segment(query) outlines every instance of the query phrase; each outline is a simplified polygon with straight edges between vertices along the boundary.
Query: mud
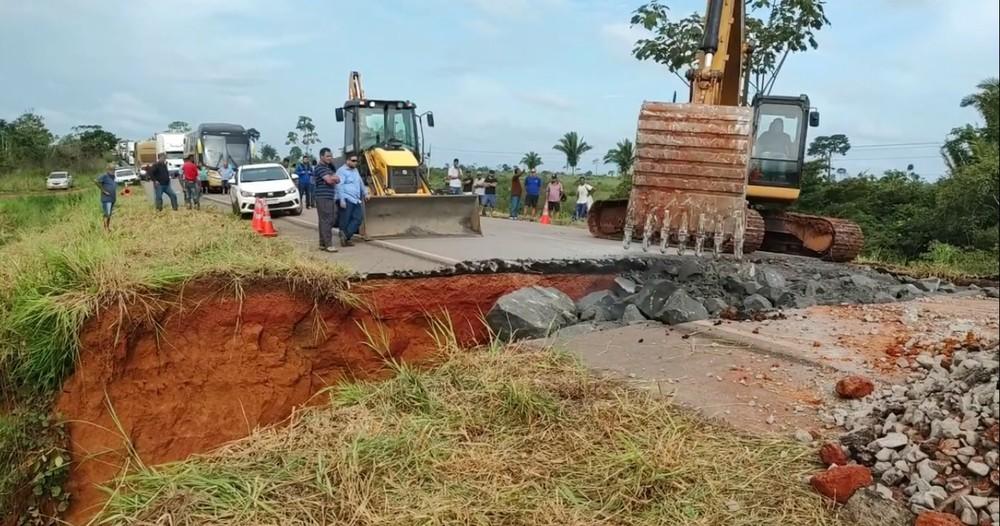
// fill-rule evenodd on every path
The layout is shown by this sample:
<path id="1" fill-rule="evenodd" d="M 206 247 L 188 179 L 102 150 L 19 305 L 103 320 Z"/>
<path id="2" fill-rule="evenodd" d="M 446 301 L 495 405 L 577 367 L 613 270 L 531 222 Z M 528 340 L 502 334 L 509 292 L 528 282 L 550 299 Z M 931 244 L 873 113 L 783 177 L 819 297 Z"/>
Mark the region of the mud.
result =
<path id="1" fill-rule="evenodd" d="M 392 359 L 419 364 L 432 363 L 436 348 L 428 330 L 428 315 L 449 314 L 460 343 L 467 346 L 483 340 L 486 330 L 480 318 L 502 294 L 531 285 L 553 286 L 576 298 L 609 286 L 614 275 L 536 274 L 497 274 L 489 275 L 366 281 L 351 290 L 370 308 L 357 308 L 335 302 L 317 304 L 306 295 L 290 292 L 284 282 L 250 286 L 242 299 L 216 282 L 193 283 L 167 300 L 151 319 L 109 312 L 89 321 L 82 332 L 80 363 L 58 397 L 56 410 L 67 420 L 73 461 L 68 489 L 73 494 L 72 504 L 64 519 L 71 524 L 83 524 L 100 510 L 106 496 L 97 486 L 110 481 L 128 464 L 129 446 L 143 464 L 153 465 L 182 459 L 247 435 L 252 429 L 284 421 L 297 407 L 326 400 L 316 392 L 349 378 L 376 378 L 384 374 L 385 359 L 368 346 L 362 328 L 384 327 Z"/>

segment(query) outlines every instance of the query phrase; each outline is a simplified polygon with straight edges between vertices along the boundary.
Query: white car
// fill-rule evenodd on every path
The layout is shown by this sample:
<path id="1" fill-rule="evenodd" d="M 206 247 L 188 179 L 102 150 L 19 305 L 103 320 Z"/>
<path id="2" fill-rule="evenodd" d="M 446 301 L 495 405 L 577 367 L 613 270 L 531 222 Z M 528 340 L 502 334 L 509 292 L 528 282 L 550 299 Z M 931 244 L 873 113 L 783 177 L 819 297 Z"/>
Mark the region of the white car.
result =
<path id="1" fill-rule="evenodd" d="M 240 166 L 236 174 L 230 181 L 230 194 L 233 213 L 238 214 L 245 217 L 253 213 L 256 200 L 259 196 L 265 200 L 270 212 L 288 212 L 295 216 L 302 213 L 303 207 L 297 187 L 288 173 L 280 164 L 272 163 L 265 164 L 252 164 Z"/>
<path id="2" fill-rule="evenodd" d="M 53 171 L 48 176 L 46 182 L 46 188 L 50 190 L 63 189 L 68 189 L 73 187 L 73 180 L 72 175 L 65 171 Z"/>
<path id="3" fill-rule="evenodd" d="M 138 184 L 139 182 L 139 177 L 137 176 L 132 168 L 120 168 L 115 170 L 114 174 L 115 180 L 117 184 L 129 185 Z"/>

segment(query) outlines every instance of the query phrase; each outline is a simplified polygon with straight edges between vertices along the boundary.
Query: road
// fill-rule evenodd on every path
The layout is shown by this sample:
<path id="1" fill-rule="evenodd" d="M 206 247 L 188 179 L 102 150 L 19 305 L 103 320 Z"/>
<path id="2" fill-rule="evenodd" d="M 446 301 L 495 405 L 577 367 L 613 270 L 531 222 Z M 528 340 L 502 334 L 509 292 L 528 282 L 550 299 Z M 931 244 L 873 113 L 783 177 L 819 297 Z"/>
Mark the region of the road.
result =
<path id="1" fill-rule="evenodd" d="M 370 274 L 407 270 L 429 270 L 453 265 L 458 262 L 494 259 L 518 259 L 551 260 L 589 258 L 620 257 L 627 255 L 620 242 L 593 238 L 585 228 L 540 224 L 535 222 L 493 218 L 482 218 L 483 236 L 379 240 L 359 243 L 355 246 L 343 248 L 336 255 L 318 251 L 317 217 L 316 210 L 304 210 L 301 216 L 277 216 L 272 219 L 280 237 L 286 237 L 302 248 L 314 251 L 318 256 L 345 264 L 360 273 Z M 231 207 L 228 195 L 209 194 L 201 196 L 204 202 L 227 212 Z M 145 183 L 147 196 L 152 199 L 151 184 Z M 181 193 L 175 180 L 174 185 L 180 199 Z M 639 249 L 633 248 L 631 253 L 636 254 Z"/>

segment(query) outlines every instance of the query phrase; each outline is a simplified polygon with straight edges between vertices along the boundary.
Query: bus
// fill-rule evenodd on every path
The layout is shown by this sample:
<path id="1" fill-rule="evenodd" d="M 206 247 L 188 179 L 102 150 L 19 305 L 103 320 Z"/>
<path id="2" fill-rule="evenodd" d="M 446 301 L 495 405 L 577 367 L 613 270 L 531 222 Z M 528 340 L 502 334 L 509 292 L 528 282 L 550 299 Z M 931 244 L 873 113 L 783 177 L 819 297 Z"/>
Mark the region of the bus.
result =
<path id="1" fill-rule="evenodd" d="M 244 127 L 236 124 L 218 123 L 205 123 L 197 126 L 194 131 L 188 133 L 185 143 L 184 156 L 193 156 L 196 164 L 204 164 L 208 170 L 209 191 L 221 192 L 224 187 L 219 171 L 227 161 L 233 170 L 238 166 L 250 163 L 253 153 L 252 142 Z"/>

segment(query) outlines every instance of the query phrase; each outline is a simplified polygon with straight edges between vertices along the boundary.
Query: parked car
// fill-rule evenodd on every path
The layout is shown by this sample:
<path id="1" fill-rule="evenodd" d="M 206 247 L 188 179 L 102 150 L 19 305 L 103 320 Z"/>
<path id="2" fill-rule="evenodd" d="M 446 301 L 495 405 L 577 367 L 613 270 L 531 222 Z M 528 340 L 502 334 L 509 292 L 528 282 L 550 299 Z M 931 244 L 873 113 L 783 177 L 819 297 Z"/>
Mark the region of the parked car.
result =
<path id="1" fill-rule="evenodd" d="M 133 169 L 127 167 L 125 168 L 120 168 L 116 169 L 114 175 L 116 183 L 126 185 L 139 184 L 139 177 L 135 173 Z"/>
<path id="2" fill-rule="evenodd" d="M 73 177 L 68 171 L 53 171 L 48 176 L 46 182 L 46 188 L 50 190 L 63 189 L 68 189 L 73 187 Z"/>
<path id="3" fill-rule="evenodd" d="M 270 212 L 288 212 L 294 215 L 301 215 L 303 207 L 297 187 L 289 174 L 280 164 L 271 163 L 243 165 L 239 167 L 236 174 L 230 181 L 230 194 L 233 213 L 245 216 L 252 215 L 257 197 L 265 199 Z"/>

